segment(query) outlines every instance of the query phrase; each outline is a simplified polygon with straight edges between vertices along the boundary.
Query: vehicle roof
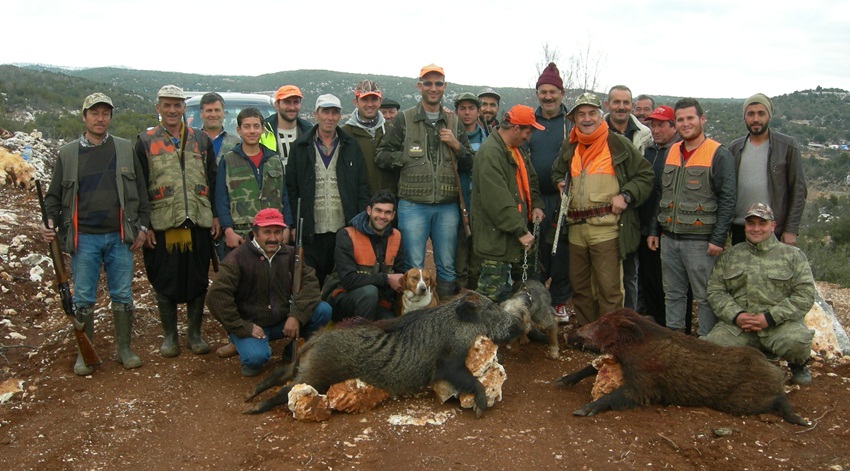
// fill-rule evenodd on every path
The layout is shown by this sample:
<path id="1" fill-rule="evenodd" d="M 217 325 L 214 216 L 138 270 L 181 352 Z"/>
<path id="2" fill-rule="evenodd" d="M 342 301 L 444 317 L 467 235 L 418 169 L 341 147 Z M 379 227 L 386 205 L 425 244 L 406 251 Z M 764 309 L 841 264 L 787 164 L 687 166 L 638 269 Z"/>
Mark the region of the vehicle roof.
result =
<path id="1" fill-rule="evenodd" d="M 265 94 L 253 93 L 219 92 L 219 95 L 221 95 L 226 104 L 230 102 L 234 102 L 242 104 L 272 104 L 272 100 L 270 96 Z M 195 104 L 199 104 L 201 99 L 202 95 L 198 95 L 187 99 L 186 104 L 188 105 Z"/>

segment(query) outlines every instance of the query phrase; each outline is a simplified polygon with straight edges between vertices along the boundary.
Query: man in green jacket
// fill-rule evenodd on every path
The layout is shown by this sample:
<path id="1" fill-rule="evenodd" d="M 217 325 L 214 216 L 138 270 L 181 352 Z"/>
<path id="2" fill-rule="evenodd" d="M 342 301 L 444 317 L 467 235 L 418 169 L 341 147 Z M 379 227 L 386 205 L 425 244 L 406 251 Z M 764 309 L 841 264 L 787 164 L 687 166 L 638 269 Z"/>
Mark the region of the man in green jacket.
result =
<path id="1" fill-rule="evenodd" d="M 545 129 L 535 121 L 533 109 L 523 105 L 515 105 L 504 117 L 497 131 L 488 136 L 476 153 L 472 176 L 471 220 L 474 252 L 481 259 L 478 292 L 497 302 L 505 300 L 509 296 L 508 273 L 515 280 L 522 279 L 523 254 L 534 243 L 534 235 L 528 231 L 528 223 L 534 221 L 541 222 L 544 216 L 537 178 L 529 156 L 520 146 L 529 139 L 534 129 Z"/>
<path id="2" fill-rule="evenodd" d="M 390 170 L 378 168 L 375 163 L 377 148 L 386 130 L 387 121 L 379 110 L 382 103 L 382 92 L 374 81 L 364 80 L 357 84 L 354 90 L 354 100 L 355 110 L 345 124 L 341 126 L 342 130 L 352 136 L 359 146 L 362 153 L 370 195 L 382 189 L 389 190 L 395 195 L 398 188 L 398 170 Z"/>
<path id="3" fill-rule="evenodd" d="M 746 212 L 744 229 L 747 240 L 725 251 L 716 262 L 707 285 L 707 298 L 719 320 L 706 337 L 707 341 L 726 346 L 750 346 L 787 360 L 792 374 L 792 382 L 801 385 L 810 384 L 811 376 L 805 365 L 809 358 L 814 331 L 807 328 L 804 318 L 814 303 L 815 289 L 812 272 L 806 257 L 802 251 L 791 245 L 780 243 L 775 234 L 776 224 L 774 213 L 766 203 L 755 203 Z"/>

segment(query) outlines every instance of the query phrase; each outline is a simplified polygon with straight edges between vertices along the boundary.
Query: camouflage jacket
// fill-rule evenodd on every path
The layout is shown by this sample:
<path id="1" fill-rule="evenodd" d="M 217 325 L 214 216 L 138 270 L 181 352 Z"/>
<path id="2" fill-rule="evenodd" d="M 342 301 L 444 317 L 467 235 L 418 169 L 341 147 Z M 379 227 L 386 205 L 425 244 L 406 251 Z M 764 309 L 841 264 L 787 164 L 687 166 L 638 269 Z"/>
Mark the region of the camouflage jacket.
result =
<path id="1" fill-rule="evenodd" d="M 772 234 L 767 240 L 757 245 L 745 241 L 723 252 L 715 264 L 707 286 L 707 299 L 718 318 L 729 324 L 734 324 L 735 317 L 741 312 L 766 313 L 778 324 L 802 320 L 814 303 L 815 295 L 814 279 L 805 254 L 797 248 L 780 242 Z"/>

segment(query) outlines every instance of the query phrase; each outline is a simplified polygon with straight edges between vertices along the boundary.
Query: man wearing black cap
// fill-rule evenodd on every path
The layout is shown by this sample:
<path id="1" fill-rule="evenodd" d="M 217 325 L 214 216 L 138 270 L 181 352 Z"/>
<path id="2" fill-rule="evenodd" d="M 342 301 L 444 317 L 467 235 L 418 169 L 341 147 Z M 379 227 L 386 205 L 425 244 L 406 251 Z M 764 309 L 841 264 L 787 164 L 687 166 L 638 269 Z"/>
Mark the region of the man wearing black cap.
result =
<path id="1" fill-rule="evenodd" d="M 397 115 L 400 109 L 400 105 L 397 101 L 390 98 L 383 98 L 382 102 L 380 106 L 380 111 L 386 121 L 389 121 Z"/>
<path id="2" fill-rule="evenodd" d="M 496 91 L 491 88 L 485 88 L 478 93 L 478 99 L 480 103 L 480 121 L 483 129 L 488 135 L 493 132 L 498 128 L 499 122 L 497 118 L 500 105 L 501 96 Z"/>
<path id="3" fill-rule="evenodd" d="M 795 246 L 807 194 L 807 189 L 799 145 L 793 137 L 769 129 L 769 122 L 773 113 L 772 102 L 765 94 L 757 93 L 746 100 L 744 104 L 744 121 L 748 131 L 747 135 L 732 142 L 729 149 L 735 159 L 738 178 L 738 192 L 732 229 L 732 243 L 744 241 L 744 213 L 751 204 L 760 201 L 767 201 L 776 213 L 776 235 L 783 242 Z"/>

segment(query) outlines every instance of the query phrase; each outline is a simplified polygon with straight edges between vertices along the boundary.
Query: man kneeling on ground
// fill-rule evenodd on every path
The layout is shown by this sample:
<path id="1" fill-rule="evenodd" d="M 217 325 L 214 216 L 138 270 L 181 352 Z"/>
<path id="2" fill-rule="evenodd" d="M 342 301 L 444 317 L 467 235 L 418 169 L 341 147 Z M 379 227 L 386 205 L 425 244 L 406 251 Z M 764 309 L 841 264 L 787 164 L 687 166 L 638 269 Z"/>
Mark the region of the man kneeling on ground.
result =
<path id="1" fill-rule="evenodd" d="M 303 263 L 301 290 L 293 296 L 292 289 L 295 249 L 284 244 L 283 236 L 286 225 L 279 210 L 269 207 L 258 212 L 254 218 L 252 226 L 253 239 L 232 250 L 221 262 L 219 271 L 209 290 L 207 305 L 213 317 L 219 321 L 227 332 L 239 355 L 243 376 L 254 376 L 260 373 L 262 367 L 271 357 L 269 340 L 284 338 L 294 340 L 300 337 L 306 338 L 330 321 L 331 307 L 320 299 L 319 284 L 313 269 Z"/>

